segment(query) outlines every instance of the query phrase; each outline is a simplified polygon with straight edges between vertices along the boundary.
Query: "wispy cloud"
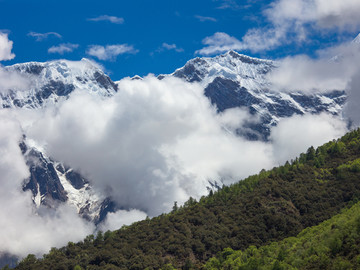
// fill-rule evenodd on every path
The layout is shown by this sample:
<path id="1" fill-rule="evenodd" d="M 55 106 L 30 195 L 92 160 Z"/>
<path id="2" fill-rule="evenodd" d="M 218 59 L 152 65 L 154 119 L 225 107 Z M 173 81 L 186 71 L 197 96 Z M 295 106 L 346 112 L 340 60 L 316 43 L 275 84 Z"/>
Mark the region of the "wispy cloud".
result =
<path id="1" fill-rule="evenodd" d="M 89 18 L 88 21 L 96 21 L 94 22 L 103 21 L 108 21 L 115 24 L 122 24 L 124 23 L 124 19 L 121 17 L 112 16 L 106 15 L 102 15 L 94 18 Z"/>
<path id="2" fill-rule="evenodd" d="M 211 21 L 212 22 L 217 22 L 217 19 L 212 17 L 210 17 L 202 16 L 198 15 L 193 16 L 201 22 Z"/>
<path id="3" fill-rule="evenodd" d="M 28 36 L 35 37 L 36 39 L 36 41 L 41 41 L 46 39 L 50 36 L 54 36 L 58 38 L 62 38 L 62 36 L 58 33 L 54 32 L 40 33 L 34 32 L 30 32 L 29 31 Z"/>
<path id="4" fill-rule="evenodd" d="M 237 3 L 236 0 L 215 0 L 213 1 L 220 2 L 220 5 L 216 8 L 221 9 L 238 9 L 240 7 Z"/>
<path id="5" fill-rule="evenodd" d="M 173 44 L 163 43 L 161 49 L 172 50 L 173 50 L 177 52 L 182 52 L 185 51 L 181 48 L 178 48 L 176 44 Z"/>
<path id="6" fill-rule="evenodd" d="M 9 34 L 0 32 L 0 61 L 9 60 L 13 59 L 15 56 L 15 54 L 11 52 L 12 50 L 13 45 L 13 41 L 12 41 L 8 39 L 8 35 Z"/>
<path id="7" fill-rule="evenodd" d="M 214 36 L 207 37 L 201 42 L 205 45 L 207 45 L 205 47 L 195 52 L 197 54 L 204 55 L 208 55 L 215 54 L 230 50 L 241 50 L 245 47 L 244 46 L 241 41 L 240 41 L 234 37 L 222 32 L 218 32 L 213 35 Z"/>
<path id="8" fill-rule="evenodd" d="M 136 54 L 138 51 L 132 45 L 124 44 L 118 44 L 114 45 L 109 45 L 105 46 L 97 45 L 90 45 L 87 51 L 87 54 L 95 57 L 99 59 L 100 60 L 109 60 L 114 61 L 117 57 L 118 55 L 125 54 Z"/>
<path id="9" fill-rule="evenodd" d="M 48 53 L 57 53 L 62 55 L 62 54 L 71 52 L 78 48 L 79 46 L 78 44 L 66 43 L 62 43 L 57 46 L 53 46 L 48 49 Z"/>

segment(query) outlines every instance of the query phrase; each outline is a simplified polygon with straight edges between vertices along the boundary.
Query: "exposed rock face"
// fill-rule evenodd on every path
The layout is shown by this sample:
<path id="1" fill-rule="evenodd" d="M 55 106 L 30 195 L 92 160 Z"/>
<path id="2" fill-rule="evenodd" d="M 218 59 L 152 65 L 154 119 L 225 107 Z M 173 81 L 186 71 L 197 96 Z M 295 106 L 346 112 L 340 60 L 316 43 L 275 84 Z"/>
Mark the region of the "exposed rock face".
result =
<path id="1" fill-rule="evenodd" d="M 28 147 L 25 142 L 20 142 L 20 147 L 24 156 L 30 172 L 30 177 L 24 181 L 23 191 L 30 190 L 33 195 L 33 202 L 38 208 L 41 205 L 54 208 L 60 203 L 67 203 L 75 207 L 80 215 L 87 220 L 97 223 L 101 222 L 106 216 L 107 212 L 111 211 L 115 211 L 115 204 L 108 198 L 103 197 L 93 191 L 91 185 L 80 173 L 75 171 L 71 168 L 53 160 L 34 147 Z"/>
<path id="2" fill-rule="evenodd" d="M 189 82 L 196 82 L 201 84 L 204 88 L 204 93 L 217 108 L 219 112 L 223 111 L 230 108 L 241 107 L 248 109 L 251 114 L 261 117 L 259 123 L 249 123 L 240 130 L 238 135 L 244 135 L 247 139 L 256 140 L 268 140 L 271 126 L 276 125 L 281 118 L 289 117 L 295 114 L 300 114 L 309 113 L 316 114 L 326 111 L 339 116 L 346 99 L 346 95 L 344 91 L 340 90 L 334 90 L 327 93 L 320 93 L 309 95 L 299 92 L 281 92 L 274 90 L 266 75 L 272 70 L 277 68 L 278 64 L 274 61 L 254 58 L 239 54 L 233 51 L 229 51 L 228 53 L 211 58 L 196 58 L 187 62 L 185 66 L 177 70 L 170 75 L 160 75 L 159 79 L 169 76 L 173 76 L 184 79 Z"/>

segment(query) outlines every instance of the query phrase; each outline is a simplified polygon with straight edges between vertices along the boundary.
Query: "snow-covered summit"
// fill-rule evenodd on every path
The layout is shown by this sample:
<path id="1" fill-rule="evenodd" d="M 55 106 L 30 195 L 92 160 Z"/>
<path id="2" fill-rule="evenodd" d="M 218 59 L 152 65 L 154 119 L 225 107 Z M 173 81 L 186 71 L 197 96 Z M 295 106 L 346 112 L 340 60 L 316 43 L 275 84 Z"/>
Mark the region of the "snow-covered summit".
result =
<path id="1" fill-rule="evenodd" d="M 177 77 L 182 78 L 190 82 L 199 82 L 205 87 L 216 78 L 219 77 L 234 80 L 232 81 L 237 81 L 244 87 L 251 90 L 263 90 L 270 87 L 264 76 L 275 67 L 277 66 L 275 61 L 255 58 L 240 54 L 231 50 L 224 54 L 213 57 L 214 58 L 206 57 L 200 58 L 198 57 L 187 62 L 184 67 L 178 69 L 170 75 Z"/>
<path id="2" fill-rule="evenodd" d="M 66 98 L 73 90 L 78 89 L 90 92 L 104 97 L 113 95 L 117 90 L 117 86 L 103 71 L 100 66 L 90 60 L 84 58 L 80 61 L 57 60 L 46 62 L 32 62 L 17 64 L 5 67 L 6 72 L 12 72 L 19 73 L 28 79 L 30 85 L 28 89 L 22 90 L 9 89 L 8 92 L 0 94 L 0 104 L 2 108 L 15 107 L 37 108 L 49 103 L 52 104 L 57 102 L 62 99 Z"/>
<path id="3" fill-rule="evenodd" d="M 279 63 L 275 61 L 255 58 L 240 54 L 234 51 L 228 51 L 227 53 L 213 57 L 196 58 L 189 61 L 183 67 L 168 75 L 160 75 L 159 79 L 169 76 L 181 78 L 189 82 L 199 82 L 204 88 L 204 93 L 210 100 L 213 104 L 217 106 L 218 111 L 223 111 L 230 108 L 241 107 L 247 109 L 250 113 L 259 117 L 260 119 L 259 123 L 240 128 L 247 130 L 244 132 L 239 129 L 238 133 L 248 138 L 258 140 L 268 140 L 271 126 L 276 125 L 281 118 L 289 117 L 295 114 L 318 113 L 325 111 L 338 116 L 341 112 L 346 96 L 343 91 L 335 91 L 330 93 L 318 94 L 306 94 L 299 91 L 295 92 L 280 91 L 274 88 L 268 78 L 267 74 L 278 67 Z"/>

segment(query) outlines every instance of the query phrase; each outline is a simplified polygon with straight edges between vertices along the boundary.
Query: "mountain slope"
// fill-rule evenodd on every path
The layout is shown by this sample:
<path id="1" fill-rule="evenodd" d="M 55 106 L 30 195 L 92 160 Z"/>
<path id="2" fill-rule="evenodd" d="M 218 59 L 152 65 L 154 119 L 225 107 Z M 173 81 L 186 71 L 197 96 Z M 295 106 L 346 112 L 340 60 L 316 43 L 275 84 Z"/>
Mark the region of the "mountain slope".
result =
<path id="1" fill-rule="evenodd" d="M 225 249 L 220 256 L 211 259 L 206 264 L 204 269 L 267 269 L 351 269 L 360 269 L 360 203 L 357 203 L 349 209 L 344 209 L 341 214 L 335 216 L 317 226 L 307 228 L 295 237 L 288 238 L 280 242 L 274 242 L 269 245 L 257 248 L 252 246 L 243 251 L 235 251 L 229 248 Z"/>
<path id="2" fill-rule="evenodd" d="M 329 218 L 360 197 L 360 129 L 347 134 L 339 140 L 330 142 L 316 149 L 312 147 L 293 162 L 269 171 L 263 171 L 258 175 L 252 176 L 238 183 L 202 198 L 198 203 L 192 198 L 179 209 L 175 203 L 173 213 L 145 220 L 113 232 L 99 233 L 96 237 L 89 236 L 78 244 L 70 243 L 65 248 L 54 249 L 42 259 L 37 259 L 30 254 L 16 269 L 71 269 L 77 265 L 89 269 L 151 269 L 165 268 L 171 269 L 169 264 L 186 269 L 199 266 L 220 251 L 227 247 L 234 249 L 244 249 L 252 245 L 258 246 L 298 234 L 304 228 L 315 225 Z"/>

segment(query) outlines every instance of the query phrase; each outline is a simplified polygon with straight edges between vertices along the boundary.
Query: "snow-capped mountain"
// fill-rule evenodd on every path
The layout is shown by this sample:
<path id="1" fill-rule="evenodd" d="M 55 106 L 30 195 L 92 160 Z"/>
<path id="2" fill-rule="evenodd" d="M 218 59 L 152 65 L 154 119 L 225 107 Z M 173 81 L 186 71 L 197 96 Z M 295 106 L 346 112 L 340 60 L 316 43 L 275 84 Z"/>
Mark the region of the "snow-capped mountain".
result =
<path id="1" fill-rule="evenodd" d="M 18 73 L 30 82 L 28 89 L 10 89 L 6 92 L 0 93 L 0 106 L 5 109 L 14 108 L 35 109 L 53 105 L 68 98 L 71 93 L 76 89 L 89 92 L 95 95 L 106 98 L 115 94 L 117 90 L 117 86 L 102 70 L 97 64 L 87 59 L 83 59 L 80 61 L 74 61 L 60 60 L 47 62 L 43 63 L 33 62 L 18 64 L 11 66 L 5 67 L 5 71 Z M 67 203 L 75 207 L 81 216 L 96 223 L 100 222 L 106 215 L 108 211 L 114 210 L 114 204 L 109 198 L 105 198 L 98 194 L 93 190 L 89 181 L 71 168 L 52 159 L 43 151 L 24 138 L 24 141 L 20 143 L 20 147 L 24 156 L 30 172 L 30 178 L 25 180 L 23 190 L 31 190 L 33 197 L 33 201 L 36 207 L 44 206 L 51 207 L 55 207 L 60 203 Z"/>
<path id="2" fill-rule="evenodd" d="M 17 72 L 29 81 L 29 88 L 24 90 L 9 89 L 8 93 L 0 93 L 0 106 L 3 108 L 22 107 L 29 108 L 38 108 L 55 103 L 62 99 L 66 99 L 70 93 L 76 89 L 87 91 L 94 94 L 106 97 L 114 94 L 117 90 L 117 86 L 102 70 L 96 63 L 84 58 L 80 61 L 59 60 L 41 63 L 37 62 L 33 62 L 18 64 L 11 66 L 5 67 L 5 70 L 11 72 Z"/>
<path id="3" fill-rule="evenodd" d="M 278 63 L 273 61 L 254 58 L 229 51 L 228 53 L 211 58 L 196 58 L 187 62 L 185 66 L 168 75 L 159 75 L 159 79 L 169 76 L 181 78 L 186 81 L 199 83 L 204 89 L 204 93 L 217 108 L 220 113 L 229 108 L 240 107 L 247 108 L 251 114 L 258 116 L 260 120 L 256 123 L 251 122 L 238 129 L 238 134 L 252 140 L 268 140 L 271 126 L 276 125 L 281 118 L 289 117 L 295 114 L 314 113 L 326 111 L 339 116 L 346 98 L 345 91 L 335 91 L 325 94 L 306 95 L 300 92 L 284 92 L 275 91 L 267 77 L 270 71 L 277 68 Z M 83 58 L 80 62 L 63 60 L 40 63 L 33 62 L 13 65 L 5 68 L 8 72 L 17 72 L 31 81 L 29 89 L 23 90 L 11 89 L 7 92 L 0 93 L 0 106 L 4 109 L 18 108 L 35 109 L 52 105 L 68 98 L 75 89 L 88 92 L 106 98 L 113 96 L 116 92 L 121 90 L 96 64 L 89 60 Z M 30 178 L 25 180 L 23 189 L 32 191 L 34 204 L 38 207 L 42 205 L 55 208 L 58 203 L 67 203 L 76 207 L 81 216 L 96 223 L 104 219 L 107 213 L 120 208 L 108 198 L 99 195 L 92 189 L 91 184 L 86 178 L 71 168 L 71 164 L 66 165 L 54 160 L 25 138 L 20 146 L 30 171 Z M 142 79 L 136 75 L 133 80 Z"/>
<path id="4" fill-rule="evenodd" d="M 184 67 L 178 69 L 173 73 L 169 75 L 160 75 L 159 79 L 169 76 L 173 76 L 184 79 L 189 82 L 199 82 L 204 88 L 205 94 L 217 108 L 219 112 L 223 111 L 230 108 L 239 107 L 247 108 L 251 114 L 256 115 L 260 117 L 260 122 L 256 124 L 251 124 L 238 130 L 239 135 L 243 135 L 249 139 L 259 140 L 267 140 L 270 134 L 270 128 L 278 123 L 281 118 L 289 117 L 295 114 L 314 113 L 316 114 L 325 111 L 329 112 L 335 115 L 340 115 L 341 111 L 346 99 L 346 95 L 344 91 L 340 90 L 336 90 L 322 94 L 321 93 L 308 95 L 300 92 L 291 92 L 275 90 L 266 75 L 272 70 L 278 68 L 278 63 L 274 61 L 255 58 L 240 54 L 234 51 L 230 51 L 226 53 L 212 58 L 207 57 L 201 58 L 196 58 L 188 61 Z"/>

